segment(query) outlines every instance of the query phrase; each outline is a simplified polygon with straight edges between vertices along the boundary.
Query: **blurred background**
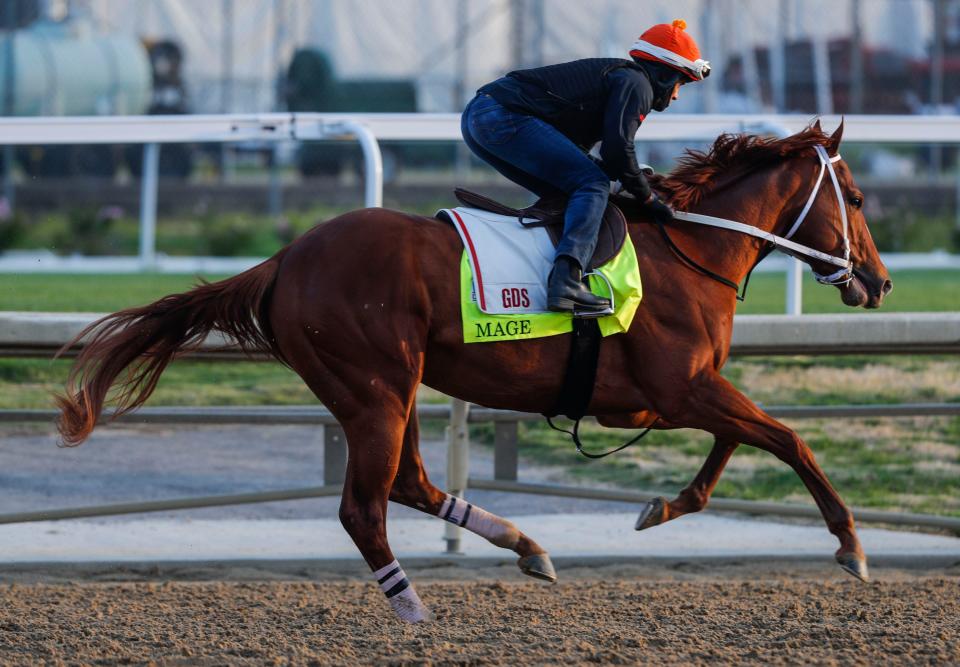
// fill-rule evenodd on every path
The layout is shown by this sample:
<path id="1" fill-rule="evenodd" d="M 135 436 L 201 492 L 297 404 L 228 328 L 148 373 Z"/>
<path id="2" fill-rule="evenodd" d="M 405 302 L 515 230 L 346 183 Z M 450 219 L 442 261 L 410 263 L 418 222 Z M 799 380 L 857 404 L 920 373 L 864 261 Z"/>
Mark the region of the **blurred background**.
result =
<path id="1" fill-rule="evenodd" d="M 687 87 L 669 113 L 751 113 L 956 115 L 960 109 L 960 0 L 600 0 L 586 4 L 549 0 L 400 0 L 360 3 L 341 0 L 6 0 L 0 3 L 0 109 L 5 116 L 256 113 L 282 111 L 388 112 L 459 112 L 478 86 L 511 70 L 591 56 L 624 56 L 631 42 L 650 25 L 683 16 L 716 74 L 701 85 Z M 160 157 L 158 251 L 167 255 L 265 256 L 317 221 L 363 204 L 361 149 L 349 143 L 163 145 Z M 4 185 L 0 199 L 0 251 L 92 256 L 136 254 L 142 146 L 38 145 L 4 149 Z M 855 144 L 843 151 L 868 196 L 867 213 L 881 250 L 897 252 L 960 252 L 960 193 L 956 149 L 952 146 Z M 428 214 L 450 202 L 454 183 L 480 184 L 489 192 L 522 201 L 523 194 L 465 154 L 456 142 L 384 142 L 385 205 Z M 669 169 L 679 152 L 698 143 L 644 143 L 642 129 L 638 136 L 642 156 L 659 169 Z"/>

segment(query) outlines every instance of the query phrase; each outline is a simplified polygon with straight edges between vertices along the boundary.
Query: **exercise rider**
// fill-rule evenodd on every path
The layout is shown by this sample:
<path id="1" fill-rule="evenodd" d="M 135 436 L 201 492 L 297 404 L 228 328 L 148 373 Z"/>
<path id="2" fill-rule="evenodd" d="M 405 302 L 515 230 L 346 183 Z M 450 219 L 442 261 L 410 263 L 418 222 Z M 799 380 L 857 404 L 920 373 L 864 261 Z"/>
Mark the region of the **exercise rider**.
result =
<path id="1" fill-rule="evenodd" d="M 531 69 L 515 71 L 480 88 L 462 114 L 462 134 L 471 150 L 503 175 L 541 197 L 567 196 L 568 200 L 562 237 L 557 247 L 553 270 L 548 281 L 548 308 L 553 311 L 574 311 L 587 317 L 610 313 L 610 300 L 591 294 L 581 277 L 593 253 L 612 180 L 617 180 L 653 215 L 672 219 L 673 212 L 650 188 L 635 158 L 634 135 L 650 110 L 664 111 L 678 95 L 681 84 L 702 80 L 710 74 L 709 63 L 701 59 L 697 44 L 685 31 L 686 23 L 677 19 L 671 24 L 657 24 L 642 34 L 629 51 L 631 59 L 591 58 Z M 599 140 L 600 160 L 593 159 L 588 152 Z"/>

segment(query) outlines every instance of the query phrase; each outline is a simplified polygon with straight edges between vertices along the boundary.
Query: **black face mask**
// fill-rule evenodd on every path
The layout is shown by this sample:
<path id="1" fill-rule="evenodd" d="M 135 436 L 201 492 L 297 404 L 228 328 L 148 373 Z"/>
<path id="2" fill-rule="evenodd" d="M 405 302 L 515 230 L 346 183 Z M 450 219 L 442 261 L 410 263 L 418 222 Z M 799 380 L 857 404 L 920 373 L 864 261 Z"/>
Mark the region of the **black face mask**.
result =
<path id="1" fill-rule="evenodd" d="M 660 63 L 639 59 L 634 59 L 647 73 L 653 89 L 654 97 L 652 108 L 657 112 L 663 111 L 670 105 L 674 88 L 682 79 L 684 75 L 680 72 L 670 67 Z"/>

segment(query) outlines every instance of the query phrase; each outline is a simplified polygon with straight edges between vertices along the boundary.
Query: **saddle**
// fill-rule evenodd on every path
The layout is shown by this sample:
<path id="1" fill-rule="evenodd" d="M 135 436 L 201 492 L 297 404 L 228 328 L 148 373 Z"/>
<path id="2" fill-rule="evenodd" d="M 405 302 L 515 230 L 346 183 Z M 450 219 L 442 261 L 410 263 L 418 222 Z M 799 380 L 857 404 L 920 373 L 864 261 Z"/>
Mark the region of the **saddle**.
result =
<path id="1" fill-rule="evenodd" d="M 454 192 L 456 198 L 463 206 L 479 209 L 501 215 L 517 218 L 521 224 L 528 227 L 535 226 L 545 227 L 555 247 L 562 236 L 567 200 L 562 198 L 548 199 L 542 198 L 529 207 L 519 209 L 508 206 L 482 195 L 457 187 Z M 608 202 L 599 230 L 597 246 L 585 271 L 593 270 L 609 261 L 619 253 L 627 237 L 626 220 L 621 210 L 612 202 Z"/>

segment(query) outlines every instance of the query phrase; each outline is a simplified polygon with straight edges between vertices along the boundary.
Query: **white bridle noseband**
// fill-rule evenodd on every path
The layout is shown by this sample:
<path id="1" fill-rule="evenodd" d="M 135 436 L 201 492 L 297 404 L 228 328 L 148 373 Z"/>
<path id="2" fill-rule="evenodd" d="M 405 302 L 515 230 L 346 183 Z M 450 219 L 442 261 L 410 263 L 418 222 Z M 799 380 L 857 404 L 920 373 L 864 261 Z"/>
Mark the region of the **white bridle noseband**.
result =
<path id="1" fill-rule="evenodd" d="M 842 267 L 828 276 L 813 272 L 818 283 L 832 285 L 845 285 L 853 279 L 853 269 L 850 252 L 848 220 L 843 196 L 833 164 L 841 159 L 839 153 L 831 159 L 823 146 L 817 144 L 815 148 L 820 162 L 820 171 L 814 187 L 802 211 L 786 235 L 782 237 L 739 222 L 700 214 L 678 211 L 674 213 L 677 219 L 731 230 L 757 237 L 769 242 L 785 253 L 791 255 L 801 255 Z M 801 226 L 818 195 L 825 171 L 829 171 L 836 195 L 842 223 L 843 243 L 843 257 L 837 257 L 789 240 Z"/>

